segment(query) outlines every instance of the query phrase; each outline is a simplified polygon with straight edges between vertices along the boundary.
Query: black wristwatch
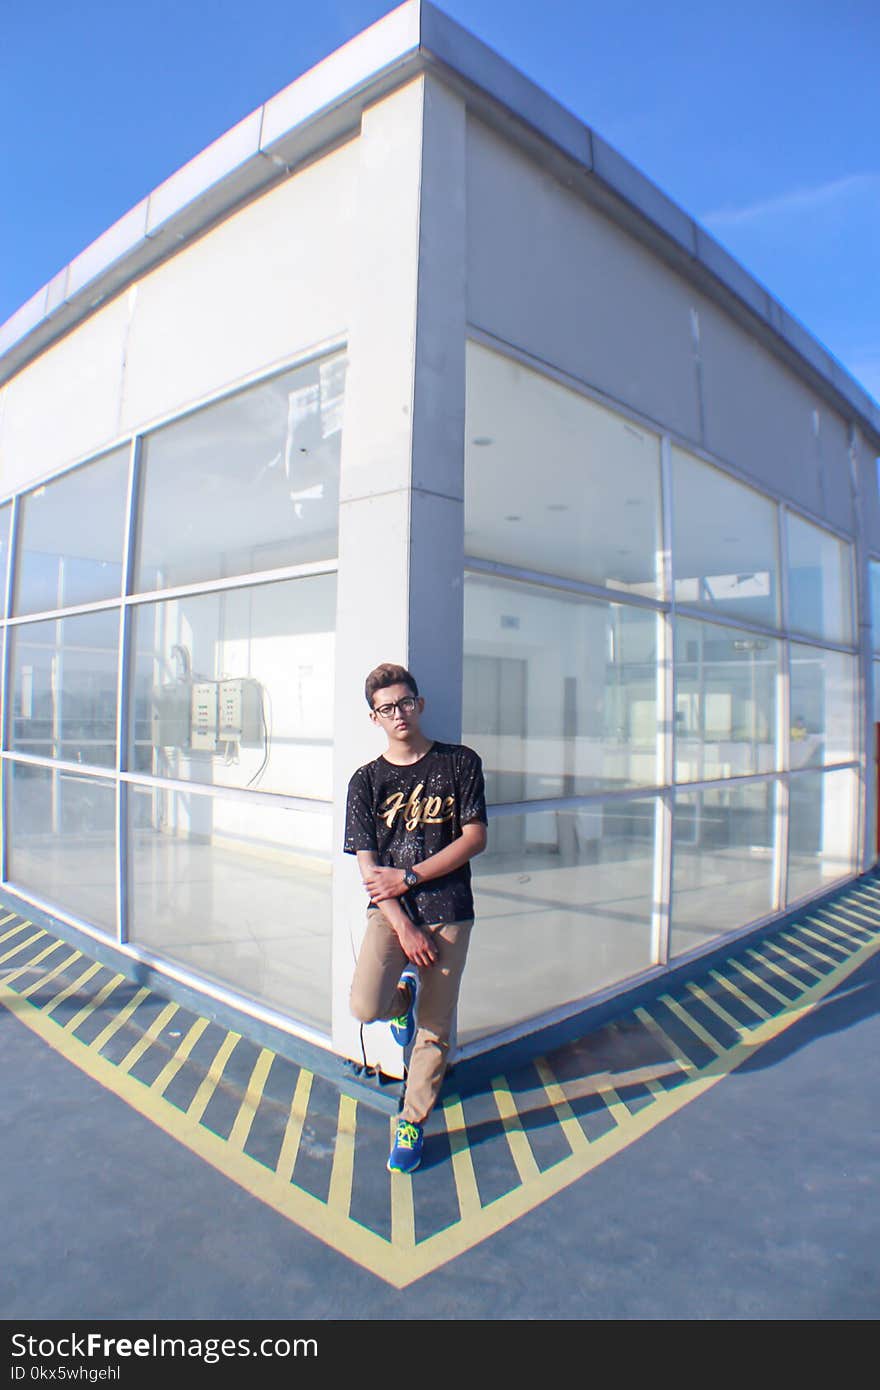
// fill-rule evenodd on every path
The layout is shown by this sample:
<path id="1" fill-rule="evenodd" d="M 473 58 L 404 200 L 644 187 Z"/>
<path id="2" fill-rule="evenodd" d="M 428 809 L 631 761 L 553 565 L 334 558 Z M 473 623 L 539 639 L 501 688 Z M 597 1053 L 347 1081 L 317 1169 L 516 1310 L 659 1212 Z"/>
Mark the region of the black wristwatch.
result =
<path id="1" fill-rule="evenodd" d="M 413 888 L 420 885 L 420 880 L 412 868 L 405 869 L 404 880 L 407 888 Z"/>

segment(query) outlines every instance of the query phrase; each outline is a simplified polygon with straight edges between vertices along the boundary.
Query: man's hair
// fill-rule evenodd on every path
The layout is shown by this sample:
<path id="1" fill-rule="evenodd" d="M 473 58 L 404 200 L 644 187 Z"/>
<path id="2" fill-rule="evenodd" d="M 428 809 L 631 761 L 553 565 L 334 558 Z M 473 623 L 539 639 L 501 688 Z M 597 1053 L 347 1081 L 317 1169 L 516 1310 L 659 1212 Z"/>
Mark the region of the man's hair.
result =
<path id="1" fill-rule="evenodd" d="M 377 690 L 401 683 L 408 685 L 414 696 L 418 697 L 419 693 L 415 679 L 410 672 L 400 665 L 389 663 L 382 663 L 369 673 L 365 683 L 365 695 L 368 705 L 373 709 L 373 696 Z"/>

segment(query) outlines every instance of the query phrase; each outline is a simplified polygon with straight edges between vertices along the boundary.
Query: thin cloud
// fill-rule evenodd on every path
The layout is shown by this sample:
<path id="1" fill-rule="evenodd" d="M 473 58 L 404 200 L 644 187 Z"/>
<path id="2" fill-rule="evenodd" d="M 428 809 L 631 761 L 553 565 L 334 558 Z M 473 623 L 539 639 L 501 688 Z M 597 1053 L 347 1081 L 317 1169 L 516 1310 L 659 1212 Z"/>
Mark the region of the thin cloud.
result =
<path id="1" fill-rule="evenodd" d="M 880 193 L 880 174 L 863 173 L 848 176 L 809 188 L 796 189 L 784 194 L 737 208 L 720 208 L 705 214 L 701 220 L 706 226 L 721 227 L 737 226 L 790 212 L 805 213 L 854 193 L 876 190 Z"/>

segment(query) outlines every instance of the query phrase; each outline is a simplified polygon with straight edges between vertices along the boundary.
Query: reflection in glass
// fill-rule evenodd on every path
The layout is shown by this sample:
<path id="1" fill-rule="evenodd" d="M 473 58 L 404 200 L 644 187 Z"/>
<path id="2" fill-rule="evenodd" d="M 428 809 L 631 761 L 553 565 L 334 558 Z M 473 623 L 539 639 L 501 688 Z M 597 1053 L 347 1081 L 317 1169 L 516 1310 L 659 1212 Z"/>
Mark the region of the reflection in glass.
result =
<path id="1" fill-rule="evenodd" d="M 10 745 L 15 751 L 108 767 L 116 765 L 119 613 L 107 608 L 88 614 L 9 626 L 8 637 L 12 644 L 10 669 L 13 683 L 13 700 L 11 712 Z"/>
<path id="2" fill-rule="evenodd" d="M 467 343 L 467 374 L 465 472 L 465 554 L 557 575 L 571 577 L 653 597 L 659 596 L 658 564 L 660 496 L 659 439 L 655 435 L 535 371 L 472 342 Z"/>
<path id="3" fill-rule="evenodd" d="M 774 798 L 773 781 L 742 784 L 723 784 L 700 791 L 678 793 L 675 798 L 670 955 L 680 955 L 717 936 L 770 913 L 774 905 Z"/>
<path id="4" fill-rule="evenodd" d="M 880 562 L 873 560 L 869 560 L 869 579 L 873 651 L 880 653 Z"/>
<path id="5" fill-rule="evenodd" d="M 468 573 L 465 578 L 463 741 L 481 750 L 489 802 L 498 803 L 580 794 L 595 789 L 657 783 L 656 615 L 648 610 L 605 602 L 525 583 Z"/>
<path id="6" fill-rule="evenodd" d="M 141 591 L 331 558 L 337 554 L 339 470 L 345 359 L 340 353 L 267 380 L 193 413 L 148 435 L 144 441 L 139 532 L 136 565 L 136 588 Z"/>
<path id="7" fill-rule="evenodd" d="M 120 596 L 129 460 L 128 447 L 117 450 L 90 464 L 78 467 L 24 495 L 21 500 L 16 585 L 13 611 L 18 615 L 43 611 Z"/>
<path id="8" fill-rule="evenodd" d="M 655 809 L 654 798 L 613 801 L 572 809 L 493 817 L 490 822 L 488 849 L 472 862 L 476 920 L 459 1005 L 459 1037 L 464 1042 L 581 998 L 613 982 L 647 969 L 650 965 Z"/>
<path id="9" fill-rule="evenodd" d="M 694 605 L 739 620 L 755 619 L 768 626 L 778 626 L 778 565 L 775 503 L 677 447 L 672 447 L 673 503 L 673 568 L 676 602 Z"/>
<path id="10" fill-rule="evenodd" d="M 788 901 L 793 902 L 806 895 L 820 892 L 831 883 L 855 870 L 857 773 L 850 768 L 826 773 L 809 773 L 791 777 L 789 791 L 789 832 Z"/>
<path id="11" fill-rule="evenodd" d="M 829 533 L 788 512 L 787 523 L 789 609 L 789 629 L 842 643 L 853 641 L 851 604 L 852 576 L 852 547 Z"/>
<path id="12" fill-rule="evenodd" d="M 110 933 L 116 934 L 116 875 L 115 784 L 109 780 L 56 769 L 7 761 L 9 873 L 11 882 Z"/>
<path id="13" fill-rule="evenodd" d="M 129 805 L 129 841 L 133 878 L 130 931 L 132 940 L 211 979 L 329 1033 L 330 1028 L 331 872 L 332 816 L 205 794 L 131 785 Z"/>
<path id="14" fill-rule="evenodd" d="M 9 535 L 11 519 L 11 503 L 6 503 L 0 509 L 0 616 L 5 616 L 7 570 L 9 550 Z"/>
<path id="15" fill-rule="evenodd" d="M 675 624 L 676 779 L 681 782 L 710 780 L 771 770 L 775 767 L 776 695 L 780 643 L 770 637 L 678 617 Z"/>
<path id="16" fill-rule="evenodd" d="M 791 722 L 790 729 L 790 765 L 792 769 L 810 765 L 848 761 L 856 756 L 855 718 L 857 695 L 857 659 L 840 653 L 793 643 L 790 649 Z"/>
<path id="17" fill-rule="evenodd" d="M 210 593 L 134 607 L 134 724 L 130 768 L 159 776 L 324 799 L 332 798 L 332 718 L 336 575 L 330 574 Z"/>

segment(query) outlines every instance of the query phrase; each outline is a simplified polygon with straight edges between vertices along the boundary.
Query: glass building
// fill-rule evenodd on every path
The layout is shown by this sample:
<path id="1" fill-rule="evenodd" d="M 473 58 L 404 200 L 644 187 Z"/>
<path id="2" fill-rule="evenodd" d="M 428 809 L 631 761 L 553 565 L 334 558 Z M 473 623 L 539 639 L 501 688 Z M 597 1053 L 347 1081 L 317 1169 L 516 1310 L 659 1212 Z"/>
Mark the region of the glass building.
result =
<path id="1" fill-rule="evenodd" d="M 244 119 L 106 232 L 0 328 L 0 564 L 2 601 L 2 881 L 5 889 L 168 976 L 344 1057 L 362 1056 L 347 994 L 365 911 L 357 865 L 341 852 L 345 791 L 351 771 L 383 750 L 362 698 L 365 673 L 385 659 L 409 665 L 425 693 L 428 735 L 468 743 L 483 756 L 490 810 L 489 849 L 473 863 L 477 919 L 457 1022 L 463 1055 L 481 1053 L 706 951 L 861 873 L 877 859 L 875 719 L 880 718 L 880 408 L 760 284 L 600 137 L 430 4 L 409 0 Z M 382 1024 L 364 1029 L 369 1058 L 393 1073 L 400 1059 Z"/>

